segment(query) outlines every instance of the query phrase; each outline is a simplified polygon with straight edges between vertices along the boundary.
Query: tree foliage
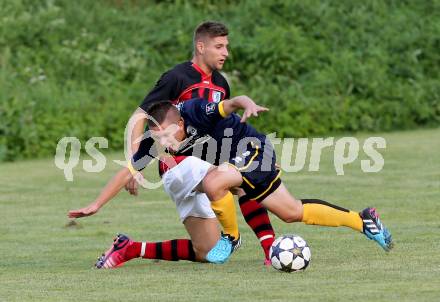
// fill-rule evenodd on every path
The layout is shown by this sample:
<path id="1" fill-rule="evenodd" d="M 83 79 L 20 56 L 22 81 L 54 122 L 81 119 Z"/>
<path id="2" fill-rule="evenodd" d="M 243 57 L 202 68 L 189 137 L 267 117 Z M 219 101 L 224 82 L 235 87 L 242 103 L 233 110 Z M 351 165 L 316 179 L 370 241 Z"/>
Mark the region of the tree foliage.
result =
<path id="1" fill-rule="evenodd" d="M 440 124 L 440 5 L 438 1 L 317 1 L 226 1 L 221 4 L 211 1 L 66 1 L 1 0 L 0 16 L 0 160 L 53 155 L 57 141 L 64 136 L 75 136 L 84 141 L 92 136 L 106 136 L 113 148 L 122 148 L 125 123 L 161 74 L 179 62 L 190 59 L 192 51 L 192 30 L 201 21 L 211 19 L 224 21 L 230 28 L 230 56 L 224 71 L 230 82 L 233 95 L 246 94 L 258 102 L 271 108 L 270 112 L 252 123 L 262 130 L 284 136 L 320 135 L 333 132 L 393 130 Z"/>

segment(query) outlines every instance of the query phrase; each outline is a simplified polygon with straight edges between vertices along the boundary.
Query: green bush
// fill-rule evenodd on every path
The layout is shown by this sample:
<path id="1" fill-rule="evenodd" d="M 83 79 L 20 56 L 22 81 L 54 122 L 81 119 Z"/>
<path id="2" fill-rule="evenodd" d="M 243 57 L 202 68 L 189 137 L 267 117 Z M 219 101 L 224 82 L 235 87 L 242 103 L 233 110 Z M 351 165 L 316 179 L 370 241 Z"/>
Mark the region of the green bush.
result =
<path id="1" fill-rule="evenodd" d="M 10 1 L 2 0 L 0 14 L 0 160 L 45 156 L 53 154 L 57 141 L 64 136 L 76 136 L 83 142 L 92 136 L 107 136 L 111 148 L 122 148 L 124 128 L 128 118 L 161 74 L 174 65 L 191 57 L 193 28 L 201 21 L 211 19 L 224 21 L 230 28 L 230 58 L 224 70 L 230 81 L 233 95 L 246 94 L 272 109 L 263 118 L 251 121 L 262 130 L 284 136 L 320 135 L 333 132 L 393 130 L 440 124 L 440 22 L 438 1 L 262 1 L 228 1 L 218 5 L 212 1 L 125 1 L 121 0 L 83 1 Z"/>

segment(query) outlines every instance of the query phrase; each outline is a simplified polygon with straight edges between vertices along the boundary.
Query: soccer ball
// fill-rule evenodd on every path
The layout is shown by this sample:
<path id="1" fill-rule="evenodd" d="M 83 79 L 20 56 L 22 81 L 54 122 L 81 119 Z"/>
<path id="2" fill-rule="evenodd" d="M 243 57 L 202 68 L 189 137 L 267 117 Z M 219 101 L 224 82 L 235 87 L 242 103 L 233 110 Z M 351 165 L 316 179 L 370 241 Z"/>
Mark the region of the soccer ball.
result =
<path id="1" fill-rule="evenodd" d="M 285 236 L 278 237 L 273 243 L 270 249 L 269 255 L 270 257 L 272 266 L 276 269 L 280 271 L 289 272 L 297 271 L 306 269 L 310 262 L 311 258 L 311 251 L 305 240 L 301 237 L 297 235 L 283 235 Z"/>

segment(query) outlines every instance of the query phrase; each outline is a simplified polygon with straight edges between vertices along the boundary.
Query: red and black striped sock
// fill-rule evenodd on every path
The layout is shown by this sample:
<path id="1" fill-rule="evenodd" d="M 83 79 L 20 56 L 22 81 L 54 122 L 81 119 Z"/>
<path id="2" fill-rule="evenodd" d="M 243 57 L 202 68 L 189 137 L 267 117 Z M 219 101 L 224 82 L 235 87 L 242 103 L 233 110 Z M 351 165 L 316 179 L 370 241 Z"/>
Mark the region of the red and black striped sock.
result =
<path id="1" fill-rule="evenodd" d="M 270 258 L 269 257 L 269 250 L 274 240 L 275 234 L 269 218 L 267 210 L 262 206 L 255 200 L 250 199 L 245 195 L 239 198 L 239 203 L 241 211 L 247 223 L 252 229 L 259 240 L 262 247 L 264 251 L 266 259 Z"/>
<path id="2" fill-rule="evenodd" d="M 129 248 L 126 256 L 131 259 L 136 257 L 140 257 L 150 259 L 158 259 L 172 261 L 185 260 L 192 261 L 196 261 L 194 252 L 191 240 L 185 239 L 175 239 L 159 242 L 133 242 Z"/>

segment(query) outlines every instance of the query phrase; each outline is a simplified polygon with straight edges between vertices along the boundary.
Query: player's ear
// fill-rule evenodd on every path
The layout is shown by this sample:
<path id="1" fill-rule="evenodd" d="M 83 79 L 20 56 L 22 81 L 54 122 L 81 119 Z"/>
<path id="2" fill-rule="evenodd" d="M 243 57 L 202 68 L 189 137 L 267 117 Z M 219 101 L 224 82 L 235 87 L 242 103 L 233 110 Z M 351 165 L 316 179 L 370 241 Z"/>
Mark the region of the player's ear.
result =
<path id="1" fill-rule="evenodd" d="M 184 127 L 184 122 L 183 118 L 180 118 L 177 124 L 178 126 L 178 130 L 177 132 L 181 133 L 184 138 L 186 136 L 185 125 Z"/>
<path id="2" fill-rule="evenodd" d="M 196 42 L 196 48 L 197 52 L 203 55 L 204 53 L 204 47 L 205 49 L 204 42 L 200 40 Z"/>
<path id="3" fill-rule="evenodd" d="M 183 130 L 184 126 L 184 119 L 181 117 L 178 122 L 179 129 L 180 128 L 182 128 Z"/>

